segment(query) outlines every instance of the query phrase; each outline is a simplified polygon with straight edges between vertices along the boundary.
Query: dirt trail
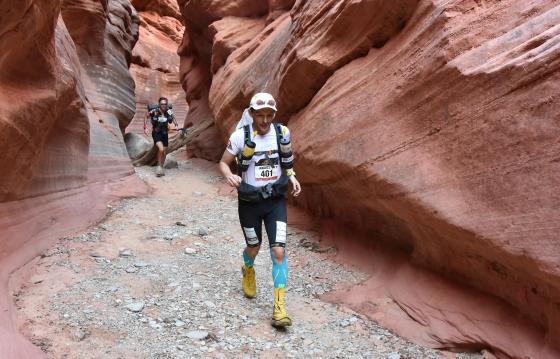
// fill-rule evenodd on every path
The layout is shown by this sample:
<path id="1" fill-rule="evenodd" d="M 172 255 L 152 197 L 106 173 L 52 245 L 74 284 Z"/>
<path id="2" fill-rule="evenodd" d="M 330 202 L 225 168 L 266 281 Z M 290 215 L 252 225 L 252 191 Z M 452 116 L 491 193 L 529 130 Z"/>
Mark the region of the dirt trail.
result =
<path id="1" fill-rule="evenodd" d="M 20 276 L 26 279 L 20 287 L 13 289 L 22 331 L 51 358 L 165 358 L 222 357 L 367 358 L 480 358 L 476 355 L 445 353 L 416 346 L 382 328 L 351 310 L 322 301 L 318 298 L 339 283 L 360 283 L 368 278 L 363 272 L 330 261 L 316 243 L 317 233 L 290 227 L 288 243 L 290 270 L 287 300 L 288 311 L 294 319 L 294 326 L 285 331 L 277 331 L 269 325 L 272 308 L 271 260 L 268 251 L 262 251 L 256 262 L 258 297 L 253 300 L 245 299 L 240 292 L 240 266 L 243 241 L 237 218 L 237 199 L 223 186 L 215 164 L 197 160 L 179 162 L 179 169 L 168 170 L 166 177 L 156 178 L 151 168 L 137 168 L 137 175 L 154 189 L 148 197 L 125 200 L 112 204 L 105 219 L 87 232 L 60 239 L 56 245 L 20 271 Z"/>

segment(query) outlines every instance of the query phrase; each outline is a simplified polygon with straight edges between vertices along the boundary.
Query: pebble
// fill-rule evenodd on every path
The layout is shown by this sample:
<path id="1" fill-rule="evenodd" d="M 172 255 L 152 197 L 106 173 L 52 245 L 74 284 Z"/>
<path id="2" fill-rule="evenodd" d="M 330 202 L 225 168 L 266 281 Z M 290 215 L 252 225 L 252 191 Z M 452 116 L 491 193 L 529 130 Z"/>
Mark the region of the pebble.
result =
<path id="1" fill-rule="evenodd" d="M 129 249 L 121 249 L 119 252 L 119 257 L 121 257 L 125 258 L 133 256 L 132 251 Z"/>
<path id="2" fill-rule="evenodd" d="M 94 252 L 90 252 L 89 255 L 94 258 L 102 258 L 102 255 L 98 254 L 100 253 Z"/>
<path id="3" fill-rule="evenodd" d="M 190 331 L 185 335 L 189 338 L 195 340 L 201 340 L 206 339 L 209 335 L 210 334 L 206 331 L 197 330 L 195 331 Z"/>
<path id="4" fill-rule="evenodd" d="M 138 271 L 138 268 L 134 267 L 127 267 L 125 271 L 128 273 L 134 273 Z"/>
<path id="5" fill-rule="evenodd" d="M 187 254 L 196 254 L 197 250 L 193 248 L 188 248 L 188 247 L 184 249 L 184 252 Z"/>
<path id="6" fill-rule="evenodd" d="M 201 227 L 198 231 L 198 235 L 202 237 L 205 236 L 209 235 L 208 234 L 208 231 L 206 229 L 202 228 Z"/>
<path id="7" fill-rule="evenodd" d="M 388 359 L 401 359 L 401 355 L 397 353 L 390 353 L 387 358 Z"/>
<path id="8" fill-rule="evenodd" d="M 71 336 L 74 341 L 81 341 L 85 339 L 87 335 L 88 334 L 80 329 L 75 329 L 77 330 L 72 331 Z"/>
<path id="9" fill-rule="evenodd" d="M 130 310 L 129 311 L 137 313 L 142 311 L 143 310 L 145 305 L 144 302 L 134 302 L 127 305 L 126 304 L 126 309 Z"/>
<path id="10" fill-rule="evenodd" d="M 134 263 L 134 267 L 139 268 L 144 268 L 148 266 L 149 266 L 149 264 L 143 261 L 138 261 Z"/>

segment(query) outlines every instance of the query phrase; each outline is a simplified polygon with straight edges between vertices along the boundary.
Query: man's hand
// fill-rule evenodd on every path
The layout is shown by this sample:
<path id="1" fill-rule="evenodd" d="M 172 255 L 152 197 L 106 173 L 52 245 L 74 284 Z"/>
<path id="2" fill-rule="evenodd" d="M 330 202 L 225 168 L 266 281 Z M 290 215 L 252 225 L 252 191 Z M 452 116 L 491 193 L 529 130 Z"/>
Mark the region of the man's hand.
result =
<path id="1" fill-rule="evenodd" d="M 149 136 L 149 131 L 147 127 L 144 127 L 144 134 L 147 136 Z"/>
<path id="2" fill-rule="evenodd" d="M 242 179 L 240 176 L 233 174 L 229 176 L 226 179 L 228 183 L 231 187 L 237 188 L 241 185 Z"/>
<path id="3" fill-rule="evenodd" d="M 292 183 L 293 188 L 292 193 L 293 196 L 296 197 L 301 193 L 301 186 L 299 182 L 294 175 L 289 177 L 291 183 Z"/>

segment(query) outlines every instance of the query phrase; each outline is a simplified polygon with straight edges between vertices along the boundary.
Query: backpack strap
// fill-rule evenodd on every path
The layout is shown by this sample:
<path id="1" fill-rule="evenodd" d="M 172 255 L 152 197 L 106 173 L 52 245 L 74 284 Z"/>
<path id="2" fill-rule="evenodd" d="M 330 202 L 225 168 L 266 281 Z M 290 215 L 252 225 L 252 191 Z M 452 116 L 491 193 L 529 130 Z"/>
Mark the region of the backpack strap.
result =
<path id="1" fill-rule="evenodd" d="M 280 142 L 283 137 L 282 126 L 281 124 L 277 123 L 273 123 L 273 125 L 275 129 L 276 134 L 277 148 L 279 154 L 281 150 L 281 146 Z"/>
<path id="2" fill-rule="evenodd" d="M 281 168 L 285 170 L 293 169 L 293 154 L 290 141 L 284 138 L 284 134 L 283 129 L 281 124 L 273 123 L 276 130 L 277 138 L 277 143 L 280 162 Z"/>
<path id="3" fill-rule="evenodd" d="M 244 135 L 244 143 L 251 141 L 250 134 L 250 125 L 245 125 L 244 127 L 243 125 Z"/>
<path id="4" fill-rule="evenodd" d="M 238 154 L 237 159 L 237 171 L 239 176 L 242 176 L 243 172 L 245 172 L 246 171 L 248 166 L 243 164 L 245 159 L 246 160 L 248 159 L 243 157 L 243 150 Z M 250 125 L 246 125 L 244 127 L 243 125 L 244 138 L 244 142 L 243 140 L 244 145 L 251 142 L 250 131 Z"/>

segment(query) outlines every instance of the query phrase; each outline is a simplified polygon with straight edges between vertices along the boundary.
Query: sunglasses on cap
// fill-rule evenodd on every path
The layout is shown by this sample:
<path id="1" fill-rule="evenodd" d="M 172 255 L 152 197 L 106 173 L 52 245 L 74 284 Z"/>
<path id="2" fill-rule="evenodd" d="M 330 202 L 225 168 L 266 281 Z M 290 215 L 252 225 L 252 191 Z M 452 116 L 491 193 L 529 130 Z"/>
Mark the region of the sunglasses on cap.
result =
<path id="1" fill-rule="evenodd" d="M 276 104 L 275 100 L 271 99 L 266 102 L 260 99 L 256 101 L 256 105 L 259 106 L 267 105 L 270 106 L 276 106 Z"/>

